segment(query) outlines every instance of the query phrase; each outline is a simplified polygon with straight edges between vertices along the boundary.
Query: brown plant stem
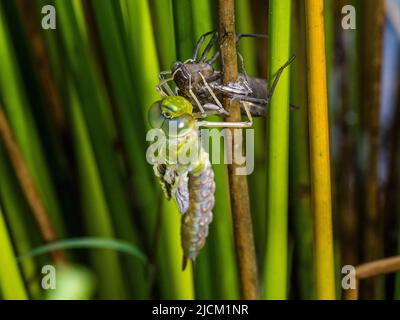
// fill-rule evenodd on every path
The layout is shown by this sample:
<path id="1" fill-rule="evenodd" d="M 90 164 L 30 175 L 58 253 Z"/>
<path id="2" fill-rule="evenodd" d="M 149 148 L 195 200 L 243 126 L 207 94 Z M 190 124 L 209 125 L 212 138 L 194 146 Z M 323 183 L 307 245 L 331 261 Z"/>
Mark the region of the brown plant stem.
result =
<path id="1" fill-rule="evenodd" d="M 362 264 L 356 267 L 356 288 L 347 290 L 344 293 L 344 300 L 354 300 L 358 299 L 358 289 L 360 280 L 396 272 L 400 271 L 400 256 L 391 257 L 370 262 Z"/>
<path id="2" fill-rule="evenodd" d="M 236 174 L 237 165 L 234 163 L 228 166 L 228 173 L 229 177 L 231 202 L 235 239 L 235 243 L 240 275 L 241 293 L 242 299 L 257 299 L 257 268 L 253 236 L 247 179 L 246 176 Z M 236 82 L 238 74 L 236 44 L 234 8 L 234 0 L 219 0 L 219 40 L 223 73 L 223 83 Z M 239 101 L 233 101 L 226 99 L 223 101 L 225 109 L 231 114 L 227 119 L 228 122 L 240 121 L 241 117 Z M 240 141 L 233 140 L 233 150 L 238 150 Z M 232 148 L 229 144 L 226 148 Z"/>
<path id="3" fill-rule="evenodd" d="M 400 157 L 400 76 L 398 77 L 397 104 L 395 108 L 393 121 L 389 132 L 388 133 L 389 140 L 388 147 L 388 171 L 384 194 L 383 204 L 384 218 L 384 230 L 391 230 L 393 225 L 394 227 L 397 222 L 397 217 L 400 217 L 399 212 L 398 194 L 400 185 L 398 180 L 400 171 L 400 169 L 398 165 Z M 389 256 L 395 254 L 396 250 L 397 236 L 395 232 L 385 232 L 385 255 Z"/>
<path id="4" fill-rule="evenodd" d="M 42 235 L 46 242 L 54 242 L 57 238 L 56 234 L 37 189 L 21 152 L 14 138 L 3 108 L 0 104 L 0 137 L 3 142 L 9 156 L 10 160 L 20 184 L 22 190 L 30 207 L 38 225 Z M 56 250 L 51 253 L 56 263 L 61 264 L 65 262 L 65 257 L 62 251 Z"/>
<path id="5" fill-rule="evenodd" d="M 366 0 L 364 7 L 364 24 L 363 28 L 364 32 L 362 41 L 365 47 L 363 58 L 363 66 L 364 71 L 362 87 L 364 117 L 367 131 L 369 147 L 367 176 L 366 177 L 366 223 L 364 245 L 364 260 L 369 261 L 378 259 L 383 254 L 382 235 L 382 223 L 379 196 L 378 157 L 379 156 L 380 130 L 379 126 L 380 118 L 381 72 L 383 45 L 384 3 L 383 1 Z M 378 291 L 378 283 L 376 282 L 367 284 L 366 297 L 373 299 Z"/>
<path id="6" fill-rule="evenodd" d="M 65 133 L 66 126 L 65 125 L 65 117 L 61 102 L 61 98 L 50 68 L 49 59 L 46 53 L 46 48 L 43 36 L 39 28 L 40 24 L 35 14 L 35 5 L 34 1 L 18 0 L 18 4 L 20 9 L 21 14 L 25 22 L 28 36 L 32 45 L 32 52 L 36 68 L 41 81 L 41 85 L 47 99 L 50 110 L 50 114 L 59 135 L 63 137 Z"/>
<path id="7" fill-rule="evenodd" d="M 336 167 L 336 193 L 336 205 L 340 223 L 340 239 L 342 246 L 341 255 L 342 265 L 355 265 L 359 263 L 357 251 L 358 245 L 358 236 L 359 232 L 356 205 L 356 161 L 356 154 L 352 151 L 356 149 L 355 142 L 354 125 L 349 123 L 348 116 L 352 111 L 351 100 L 351 88 L 349 75 L 351 72 L 351 56 L 349 48 L 345 46 L 346 38 L 350 36 L 341 26 L 340 22 L 343 16 L 341 12 L 342 8 L 347 4 L 346 0 L 339 0 L 334 2 L 335 24 L 336 28 L 335 32 L 336 36 L 334 57 L 335 61 L 335 67 L 338 71 L 338 84 L 339 90 L 338 109 L 338 113 L 335 120 L 340 130 L 338 163 Z"/>

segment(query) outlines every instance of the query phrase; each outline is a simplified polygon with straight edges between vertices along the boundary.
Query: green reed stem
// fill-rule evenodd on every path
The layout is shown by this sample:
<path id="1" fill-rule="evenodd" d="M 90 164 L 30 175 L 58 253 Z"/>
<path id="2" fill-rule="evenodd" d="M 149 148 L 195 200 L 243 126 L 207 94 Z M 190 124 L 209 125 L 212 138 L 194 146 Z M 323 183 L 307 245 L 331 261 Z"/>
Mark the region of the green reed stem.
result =
<path id="1" fill-rule="evenodd" d="M 283 73 L 277 86 L 269 107 L 268 128 L 267 136 L 268 142 L 267 165 L 268 172 L 267 179 L 268 184 L 267 191 L 267 243 L 264 270 L 264 298 L 269 299 L 287 299 L 287 290 L 288 228 L 287 223 L 288 201 L 289 127 L 289 116 L 290 74 L 287 68 Z M 278 69 L 289 60 L 290 54 L 291 19 L 291 0 L 271 0 L 269 4 L 270 8 L 269 20 L 270 54 L 269 62 L 270 70 L 270 84 Z"/>

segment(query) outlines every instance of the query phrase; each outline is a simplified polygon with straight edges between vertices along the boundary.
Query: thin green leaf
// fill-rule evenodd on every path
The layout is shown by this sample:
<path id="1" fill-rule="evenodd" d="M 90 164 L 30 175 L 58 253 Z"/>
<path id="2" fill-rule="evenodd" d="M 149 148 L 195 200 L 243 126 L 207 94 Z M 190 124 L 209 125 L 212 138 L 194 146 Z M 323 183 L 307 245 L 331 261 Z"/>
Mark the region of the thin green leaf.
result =
<path id="1" fill-rule="evenodd" d="M 14 299 L 23 300 L 27 299 L 27 294 L 25 290 L 24 283 L 19 270 L 14 254 L 14 252 L 7 228 L 4 219 L 4 217 L 0 206 L 0 259 L 1 263 L 0 272 L 0 290 L 6 299 Z"/>
<path id="2" fill-rule="evenodd" d="M 62 240 L 35 248 L 29 252 L 25 253 L 18 257 L 19 262 L 23 260 L 50 252 L 55 250 L 76 249 L 108 249 L 122 252 L 133 256 L 139 259 L 143 264 L 147 264 L 148 260 L 145 254 L 142 252 L 135 246 L 125 241 L 104 238 L 90 237 L 85 237 L 81 238 L 75 238 L 64 240 Z"/>

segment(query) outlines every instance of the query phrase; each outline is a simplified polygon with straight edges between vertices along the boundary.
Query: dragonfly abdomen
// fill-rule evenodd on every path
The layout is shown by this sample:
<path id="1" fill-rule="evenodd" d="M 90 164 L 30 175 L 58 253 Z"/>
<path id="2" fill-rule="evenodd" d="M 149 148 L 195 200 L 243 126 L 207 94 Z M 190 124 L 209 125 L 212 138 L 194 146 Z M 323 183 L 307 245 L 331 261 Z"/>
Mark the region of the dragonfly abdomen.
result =
<path id="1" fill-rule="evenodd" d="M 186 213 L 182 216 L 181 231 L 181 238 L 184 255 L 183 258 L 183 269 L 185 269 L 188 258 L 194 262 L 201 249 L 204 245 L 208 234 L 209 225 L 212 221 L 212 210 L 214 206 L 214 193 L 215 189 L 214 174 L 208 158 L 203 169 L 199 174 L 189 173 L 189 207 Z"/>

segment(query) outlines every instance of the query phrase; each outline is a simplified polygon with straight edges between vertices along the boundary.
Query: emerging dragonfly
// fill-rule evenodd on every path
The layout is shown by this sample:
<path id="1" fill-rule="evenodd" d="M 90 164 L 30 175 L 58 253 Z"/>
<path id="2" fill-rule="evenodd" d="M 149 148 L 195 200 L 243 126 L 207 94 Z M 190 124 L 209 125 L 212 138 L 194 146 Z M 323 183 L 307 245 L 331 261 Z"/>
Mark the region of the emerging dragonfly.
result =
<path id="1" fill-rule="evenodd" d="M 178 61 L 173 64 L 171 70 L 164 71 L 160 72 L 159 77 L 160 81 L 156 88 L 162 96 L 168 96 L 179 95 L 188 99 L 197 109 L 203 117 L 210 114 L 212 110 L 216 113 L 226 116 L 229 114 L 223 109 L 220 99 L 227 98 L 250 102 L 249 109 L 253 116 L 265 116 L 266 108 L 270 101 L 274 92 L 276 86 L 284 69 L 292 63 L 295 58 L 295 54 L 282 66 L 277 70 L 274 80 L 269 90 L 267 80 L 248 76 L 244 64 L 242 56 L 238 54 L 242 72 L 239 76 L 236 82 L 225 85 L 221 83 L 221 72 L 214 70 L 213 65 L 221 53 L 218 51 L 207 61 L 207 57 L 218 39 L 218 33 L 214 31 L 210 31 L 201 36 L 196 45 L 192 58 L 187 60 L 183 63 Z M 266 35 L 252 34 L 237 34 L 237 43 L 244 37 L 262 38 L 266 38 Z M 206 37 L 213 34 L 201 55 L 199 52 L 202 45 L 206 39 Z M 169 83 L 175 83 L 176 88 L 174 93 Z"/>
<path id="2" fill-rule="evenodd" d="M 242 58 L 239 54 L 243 72 L 239 75 L 237 82 L 226 85 L 221 84 L 221 73 L 214 70 L 212 65 L 219 56 L 219 50 L 207 61 L 207 55 L 215 44 L 219 35 L 215 32 L 210 32 L 203 35 L 198 42 L 192 58 L 183 63 L 177 61 L 170 71 L 164 71 L 159 74 L 160 80 L 157 89 L 164 98 L 154 103 L 149 110 L 149 122 L 152 127 L 164 133 L 167 146 L 174 146 L 176 151 L 151 159 L 154 171 L 160 182 L 167 199 L 174 198 L 182 215 L 181 222 L 181 240 L 183 251 L 183 269 L 185 269 L 188 258 L 194 262 L 205 242 L 208 232 L 208 227 L 212 220 L 212 211 L 214 204 L 214 194 L 215 188 L 214 175 L 208 154 L 201 145 L 199 137 L 200 128 L 247 128 L 252 127 L 252 115 L 259 116 L 265 116 L 265 107 L 269 103 L 277 83 L 283 70 L 294 60 L 294 56 L 279 69 L 269 91 L 267 88 L 267 80 L 249 77 L 245 70 Z M 202 119 L 208 115 L 217 114 L 224 116 L 229 115 L 220 102 L 222 98 L 238 99 L 243 112 L 247 117 L 248 121 L 232 122 L 212 122 Z M 188 163 L 183 163 L 178 159 L 191 148 L 199 151 L 196 157 Z M 214 34 L 199 59 L 199 49 L 209 34 Z M 237 36 L 237 42 L 243 36 L 256 37 L 260 35 L 247 34 Z M 175 93 L 168 83 L 173 81 L 176 86 Z"/>
<path id="3" fill-rule="evenodd" d="M 181 222 L 181 240 L 183 251 L 183 264 L 181 268 L 185 269 L 188 258 L 194 262 L 205 242 L 208 232 L 208 227 L 212 220 L 212 211 L 214 204 L 214 194 L 215 188 L 214 175 L 208 154 L 201 145 L 199 137 L 199 129 L 215 127 L 247 128 L 252 126 L 252 118 L 248 108 L 248 102 L 242 102 L 249 121 L 239 122 L 214 122 L 199 120 L 198 116 L 193 113 L 193 106 L 187 99 L 181 96 L 168 96 L 154 103 L 149 110 L 149 123 L 155 129 L 161 130 L 166 137 L 166 145 L 176 152 L 172 154 L 164 153 L 160 162 L 160 155 L 151 159 L 154 171 L 159 180 L 168 200 L 174 198 L 182 215 Z M 188 150 L 197 150 L 196 157 L 191 157 L 191 161 L 186 163 L 180 161 Z"/>

